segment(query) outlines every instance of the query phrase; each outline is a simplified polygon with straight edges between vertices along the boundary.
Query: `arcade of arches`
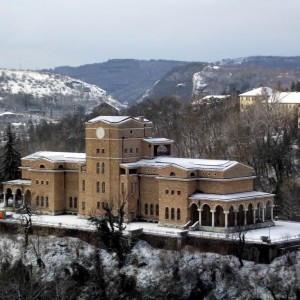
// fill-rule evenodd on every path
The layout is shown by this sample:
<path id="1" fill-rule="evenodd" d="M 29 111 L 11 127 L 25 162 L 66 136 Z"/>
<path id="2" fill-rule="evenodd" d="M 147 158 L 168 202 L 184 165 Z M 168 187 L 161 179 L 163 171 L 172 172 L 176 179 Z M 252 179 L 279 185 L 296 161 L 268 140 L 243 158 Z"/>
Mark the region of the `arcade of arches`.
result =
<path id="1" fill-rule="evenodd" d="M 259 201 L 248 203 L 234 203 L 230 204 L 228 202 L 226 206 L 222 203 L 211 203 L 207 202 L 199 203 L 192 202 L 189 207 L 190 213 L 190 219 L 192 223 L 198 225 L 199 229 L 204 230 L 210 230 L 219 231 L 231 229 L 242 226 L 262 227 L 263 223 L 273 223 L 273 201 L 269 199 L 268 200 L 264 199 Z"/>
<path id="2" fill-rule="evenodd" d="M 22 205 L 31 205 L 31 192 L 28 188 L 26 189 L 19 187 L 9 188 L 11 187 L 5 187 L 3 193 L 3 198 L 4 206 L 7 206 L 18 207 Z"/>

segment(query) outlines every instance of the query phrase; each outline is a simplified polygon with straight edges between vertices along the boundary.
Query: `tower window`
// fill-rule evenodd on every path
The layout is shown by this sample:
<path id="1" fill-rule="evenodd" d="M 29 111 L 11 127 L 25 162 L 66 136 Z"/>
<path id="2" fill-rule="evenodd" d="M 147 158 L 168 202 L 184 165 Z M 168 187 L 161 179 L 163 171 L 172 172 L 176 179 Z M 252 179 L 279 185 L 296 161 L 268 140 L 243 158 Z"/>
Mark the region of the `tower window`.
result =
<path id="1" fill-rule="evenodd" d="M 102 193 L 105 193 L 105 182 L 102 182 Z"/>

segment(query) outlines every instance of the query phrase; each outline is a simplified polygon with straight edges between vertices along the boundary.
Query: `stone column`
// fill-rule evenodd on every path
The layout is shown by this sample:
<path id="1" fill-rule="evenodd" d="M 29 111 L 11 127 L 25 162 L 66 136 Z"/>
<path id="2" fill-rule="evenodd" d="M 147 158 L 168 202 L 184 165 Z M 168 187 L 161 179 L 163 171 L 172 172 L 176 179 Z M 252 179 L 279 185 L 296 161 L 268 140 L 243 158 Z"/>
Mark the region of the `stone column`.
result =
<path id="1" fill-rule="evenodd" d="M 22 204 L 24 207 L 25 203 L 25 196 L 23 192 L 22 197 Z"/>
<path id="2" fill-rule="evenodd" d="M 198 209 L 199 213 L 199 226 L 202 226 L 202 209 Z"/>
<path id="3" fill-rule="evenodd" d="M 225 217 L 225 227 L 227 230 L 228 226 L 228 217 L 229 211 L 224 211 Z"/>
<path id="4" fill-rule="evenodd" d="M 273 223 L 274 219 L 274 215 L 273 208 L 274 210 L 274 205 L 272 205 L 271 208 L 271 220 Z"/>
<path id="5" fill-rule="evenodd" d="M 16 207 L 16 194 L 14 193 L 12 193 L 13 197 L 13 207 Z"/>
<path id="6" fill-rule="evenodd" d="M 262 222 L 265 222 L 265 207 L 262 207 Z"/>
<path id="7" fill-rule="evenodd" d="M 212 214 L 212 228 L 214 228 L 215 222 L 215 214 L 214 216 L 215 210 L 210 210 L 210 211 Z"/>

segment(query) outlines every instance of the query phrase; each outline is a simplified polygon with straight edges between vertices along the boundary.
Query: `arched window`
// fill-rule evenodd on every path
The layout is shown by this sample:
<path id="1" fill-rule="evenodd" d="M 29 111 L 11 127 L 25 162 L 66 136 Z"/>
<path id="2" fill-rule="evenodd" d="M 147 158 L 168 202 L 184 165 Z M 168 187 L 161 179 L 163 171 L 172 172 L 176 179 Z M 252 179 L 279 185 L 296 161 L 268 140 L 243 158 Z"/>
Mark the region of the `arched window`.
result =
<path id="1" fill-rule="evenodd" d="M 105 172 L 105 163 L 103 162 L 101 166 L 101 173 L 104 174 Z"/>
<path id="2" fill-rule="evenodd" d="M 180 220 L 181 218 L 181 212 L 179 208 L 177 210 L 177 220 Z"/>
<path id="3" fill-rule="evenodd" d="M 148 215 L 148 204 L 146 202 L 145 207 L 145 215 Z"/>
<path id="4" fill-rule="evenodd" d="M 153 204 L 150 204 L 150 215 L 153 215 L 154 213 L 154 208 Z"/>
<path id="5" fill-rule="evenodd" d="M 63 165 L 59 165 L 58 169 L 63 169 L 64 168 Z"/>
<path id="6" fill-rule="evenodd" d="M 42 164 L 41 163 L 40 168 L 44 168 L 46 167 Z"/>
<path id="7" fill-rule="evenodd" d="M 195 177 L 195 173 L 193 172 L 191 172 L 190 175 L 190 177 Z"/>
<path id="8" fill-rule="evenodd" d="M 74 197 L 74 208 L 77 208 L 77 197 Z"/>
<path id="9" fill-rule="evenodd" d="M 99 193 L 100 193 L 100 183 L 98 180 L 96 183 L 96 192 Z"/>
<path id="10" fill-rule="evenodd" d="M 157 203 L 156 208 L 156 216 L 159 216 L 159 205 Z"/>
<path id="11" fill-rule="evenodd" d="M 44 198 L 45 197 L 41 196 L 41 206 L 44 206 Z"/>
<path id="12" fill-rule="evenodd" d="M 97 162 L 96 167 L 96 173 L 99 174 L 100 172 L 100 166 L 99 162 Z"/>
<path id="13" fill-rule="evenodd" d="M 171 219 L 174 220 L 175 218 L 175 210 L 173 207 L 171 210 Z"/>
<path id="14" fill-rule="evenodd" d="M 176 176 L 176 175 L 173 171 L 172 173 L 171 171 L 170 176 Z"/>
<path id="15" fill-rule="evenodd" d="M 102 182 L 102 193 L 105 193 L 105 182 Z"/>
<path id="16" fill-rule="evenodd" d="M 46 207 L 49 207 L 49 204 L 48 197 L 46 197 Z"/>
<path id="17" fill-rule="evenodd" d="M 169 219 L 169 209 L 167 206 L 165 209 L 165 219 Z"/>
<path id="18" fill-rule="evenodd" d="M 39 196 L 37 196 L 36 199 L 36 206 L 39 206 Z"/>
<path id="19" fill-rule="evenodd" d="M 72 197 L 69 197 L 69 206 L 71 209 L 73 205 L 73 201 Z"/>

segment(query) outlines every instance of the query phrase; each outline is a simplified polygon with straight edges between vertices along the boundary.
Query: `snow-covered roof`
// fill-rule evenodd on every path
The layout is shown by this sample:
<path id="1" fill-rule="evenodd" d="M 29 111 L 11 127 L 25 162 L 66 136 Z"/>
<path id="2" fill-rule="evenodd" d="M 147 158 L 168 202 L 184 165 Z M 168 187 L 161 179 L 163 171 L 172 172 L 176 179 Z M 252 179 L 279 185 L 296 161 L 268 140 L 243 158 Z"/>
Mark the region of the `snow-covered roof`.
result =
<path id="1" fill-rule="evenodd" d="M 277 97 L 274 98 L 274 101 L 284 104 L 299 104 L 300 102 L 300 92 L 280 92 L 282 93 L 278 93 Z"/>
<path id="2" fill-rule="evenodd" d="M 134 120 L 140 121 L 140 119 L 136 117 L 124 116 L 99 116 L 97 117 L 92 119 L 87 122 L 87 124 L 92 124 L 101 121 L 107 123 L 121 123 L 125 121 L 131 120 L 135 119 Z M 151 122 L 147 119 L 143 118 L 143 122 Z"/>
<path id="3" fill-rule="evenodd" d="M 89 124 L 95 123 L 101 121 L 105 122 L 106 123 L 119 123 L 129 119 L 131 119 L 131 117 L 127 116 L 99 116 L 97 117 L 92 119 L 86 122 Z"/>
<path id="4" fill-rule="evenodd" d="M 164 138 L 144 138 L 143 141 L 150 143 L 173 143 L 174 141 L 170 139 Z"/>
<path id="5" fill-rule="evenodd" d="M 225 99 L 231 96 L 229 95 L 208 95 L 203 98 L 201 99 L 203 100 L 218 99 Z"/>
<path id="6" fill-rule="evenodd" d="M 251 192 L 246 192 L 230 194 L 223 195 L 217 194 L 196 193 L 190 196 L 188 200 L 204 200 L 213 201 L 217 200 L 226 202 L 231 201 L 236 201 L 249 199 L 258 198 L 263 198 L 273 196 L 275 195 L 263 192 L 255 191 L 249 191 Z"/>
<path id="7" fill-rule="evenodd" d="M 31 184 L 31 180 L 15 179 L 17 180 L 12 180 L 4 182 L 2 183 L 9 185 L 26 185 L 30 186 Z"/>
<path id="8" fill-rule="evenodd" d="M 271 88 L 267 87 L 261 87 L 254 89 L 244 93 L 243 93 L 238 96 L 258 96 L 267 95 L 269 97 L 273 95 L 273 90 Z"/>
<path id="9" fill-rule="evenodd" d="M 71 162 L 84 163 L 86 160 L 86 154 L 84 153 L 63 152 L 62 152 L 41 151 L 40 152 L 36 152 L 27 156 L 22 158 L 22 160 L 33 160 L 45 159 L 54 162 Z"/>
<path id="10" fill-rule="evenodd" d="M 0 117 L 3 116 L 15 116 L 15 113 L 9 112 L 3 112 L 5 113 L 1 113 L 0 116 Z"/>
<path id="11" fill-rule="evenodd" d="M 136 162 L 130 163 L 124 163 L 120 166 L 129 167 L 156 167 L 160 168 L 168 166 L 172 166 L 172 165 L 180 167 L 184 169 L 191 169 L 196 170 L 194 169 L 220 170 L 224 170 L 238 163 L 236 161 L 220 160 L 197 159 L 185 158 L 176 158 L 168 156 L 160 156 L 153 159 L 143 159 Z"/>

